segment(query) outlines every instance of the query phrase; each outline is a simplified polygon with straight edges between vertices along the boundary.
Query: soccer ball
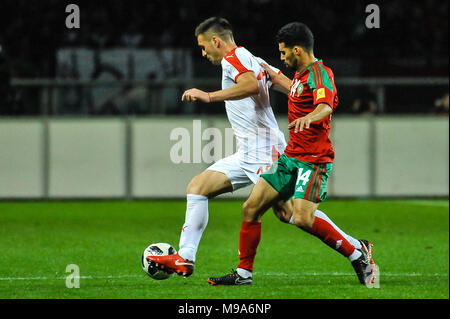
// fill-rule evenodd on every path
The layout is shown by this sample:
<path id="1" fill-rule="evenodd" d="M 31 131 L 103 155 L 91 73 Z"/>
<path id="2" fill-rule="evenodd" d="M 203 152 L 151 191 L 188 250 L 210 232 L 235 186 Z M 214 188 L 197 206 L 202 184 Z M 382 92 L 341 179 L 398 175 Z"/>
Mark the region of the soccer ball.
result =
<path id="1" fill-rule="evenodd" d="M 177 253 L 176 249 L 171 245 L 167 243 L 153 243 L 146 248 L 143 253 L 141 258 L 142 266 L 143 270 L 152 278 L 157 280 L 161 280 L 169 278 L 173 273 L 169 273 L 163 270 L 158 269 L 151 263 L 145 258 L 148 256 L 160 256 L 173 254 Z"/>

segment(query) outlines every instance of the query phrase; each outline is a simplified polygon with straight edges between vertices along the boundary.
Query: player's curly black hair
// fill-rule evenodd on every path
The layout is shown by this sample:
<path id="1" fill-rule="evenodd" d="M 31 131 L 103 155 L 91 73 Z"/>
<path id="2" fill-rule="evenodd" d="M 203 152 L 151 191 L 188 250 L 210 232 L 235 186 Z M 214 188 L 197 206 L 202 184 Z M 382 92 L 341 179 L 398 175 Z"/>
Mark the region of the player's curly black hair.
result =
<path id="1" fill-rule="evenodd" d="M 196 27 L 195 32 L 196 37 L 201 34 L 204 34 L 208 32 L 219 35 L 219 36 L 233 38 L 232 28 L 231 25 L 227 19 L 219 17 L 210 17 L 202 22 Z"/>
<path id="2" fill-rule="evenodd" d="M 284 43 L 285 46 L 291 48 L 296 45 L 303 47 L 306 51 L 311 52 L 313 51 L 314 43 L 314 38 L 313 34 L 309 28 L 305 24 L 298 22 L 294 22 L 287 24 L 280 29 L 277 34 L 275 39 L 279 43 Z"/>

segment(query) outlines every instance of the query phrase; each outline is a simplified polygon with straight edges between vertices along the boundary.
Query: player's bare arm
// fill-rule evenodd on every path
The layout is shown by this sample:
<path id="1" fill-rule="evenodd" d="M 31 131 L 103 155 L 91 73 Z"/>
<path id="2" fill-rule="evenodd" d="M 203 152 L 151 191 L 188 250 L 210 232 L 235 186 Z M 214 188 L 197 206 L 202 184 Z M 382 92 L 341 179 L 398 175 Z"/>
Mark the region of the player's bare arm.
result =
<path id="1" fill-rule="evenodd" d="M 210 93 L 211 101 L 214 102 L 228 100 L 237 100 L 245 98 L 259 93 L 259 87 L 258 82 L 253 72 L 245 72 L 240 75 L 237 79 L 237 83 L 233 86 L 226 89 L 213 92 Z"/>
<path id="2" fill-rule="evenodd" d="M 290 79 L 282 73 L 278 73 L 273 70 L 270 66 L 264 63 L 261 63 L 261 66 L 263 66 L 269 76 L 270 79 L 273 84 L 273 89 L 286 94 L 287 95 L 289 94 L 291 85 L 292 84 L 292 80 Z"/>
<path id="3" fill-rule="evenodd" d="M 182 101 L 195 102 L 193 101 L 199 100 L 206 103 L 213 102 L 217 102 L 227 100 L 237 100 L 245 98 L 259 93 L 259 88 L 257 80 L 253 72 L 247 72 L 240 75 L 237 79 L 236 85 L 226 89 L 213 92 L 206 92 L 195 88 L 185 91 L 182 96 Z"/>
<path id="4" fill-rule="evenodd" d="M 290 129 L 294 128 L 296 133 L 299 131 L 303 131 L 303 128 L 309 128 L 311 123 L 313 123 L 319 121 L 323 119 L 332 113 L 332 109 L 328 104 L 324 103 L 320 103 L 314 110 L 314 111 L 310 113 L 303 117 L 297 119 L 288 124 L 288 128 Z"/>
<path id="5" fill-rule="evenodd" d="M 203 91 L 196 88 L 191 88 L 193 89 L 186 90 L 183 94 L 181 100 L 184 101 L 193 102 L 197 100 L 199 100 L 206 103 L 210 102 L 209 96 L 208 93 Z"/>

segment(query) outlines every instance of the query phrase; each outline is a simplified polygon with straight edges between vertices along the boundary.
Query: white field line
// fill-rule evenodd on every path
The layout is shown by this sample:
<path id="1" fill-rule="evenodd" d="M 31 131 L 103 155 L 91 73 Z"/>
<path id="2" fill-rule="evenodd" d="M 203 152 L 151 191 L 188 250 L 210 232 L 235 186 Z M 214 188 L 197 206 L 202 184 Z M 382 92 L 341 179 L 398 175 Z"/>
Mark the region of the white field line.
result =
<path id="1" fill-rule="evenodd" d="M 64 280 L 67 278 L 65 277 L 50 277 L 42 276 L 40 277 L 0 277 L 0 281 L 5 281 L 12 280 L 10 281 L 21 280 Z M 72 276 L 69 278 L 78 279 L 110 279 L 129 278 L 134 278 L 141 277 L 143 276 L 135 275 L 111 275 L 107 276 Z"/>
<path id="2" fill-rule="evenodd" d="M 275 273 L 263 273 L 263 275 L 270 276 L 283 276 L 296 277 L 319 276 L 355 276 L 355 273 L 335 272 L 316 272 L 296 274 L 273 272 Z M 380 271 L 380 276 L 393 277 L 445 277 L 449 274 L 441 273 L 424 273 L 426 274 L 420 273 L 384 273 Z M 254 275 L 259 275 L 256 271 Z"/>
<path id="3" fill-rule="evenodd" d="M 288 277 L 298 277 L 321 276 L 355 276 L 355 273 L 335 272 L 320 272 L 298 273 L 290 273 L 272 272 L 262 273 L 254 272 L 255 276 L 265 276 Z M 448 274 L 444 273 L 386 273 L 380 272 L 380 276 L 387 277 L 448 277 Z M 0 281 L 42 280 L 65 280 L 67 277 L 50 277 L 42 276 L 40 277 L 0 277 Z M 142 278 L 144 275 L 111 275 L 107 276 L 87 276 L 71 277 L 71 279 L 109 279 L 132 278 Z M 207 277 L 207 274 L 196 274 Z"/>

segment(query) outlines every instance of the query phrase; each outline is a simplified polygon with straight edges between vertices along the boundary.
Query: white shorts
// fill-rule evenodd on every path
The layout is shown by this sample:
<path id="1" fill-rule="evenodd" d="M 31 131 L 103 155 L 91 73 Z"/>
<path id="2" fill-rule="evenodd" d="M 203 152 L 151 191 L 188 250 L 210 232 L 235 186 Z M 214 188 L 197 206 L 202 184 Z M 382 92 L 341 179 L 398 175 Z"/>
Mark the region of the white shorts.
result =
<path id="1" fill-rule="evenodd" d="M 264 164 L 259 163 L 255 164 L 251 163 L 245 163 L 239 159 L 238 153 L 235 153 L 218 161 L 207 168 L 207 170 L 217 171 L 223 173 L 227 176 L 231 183 L 234 191 L 244 187 L 252 184 L 256 184 L 262 172 L 266 171 L 270 167 L 272 163 L 268 163 Z"/>

